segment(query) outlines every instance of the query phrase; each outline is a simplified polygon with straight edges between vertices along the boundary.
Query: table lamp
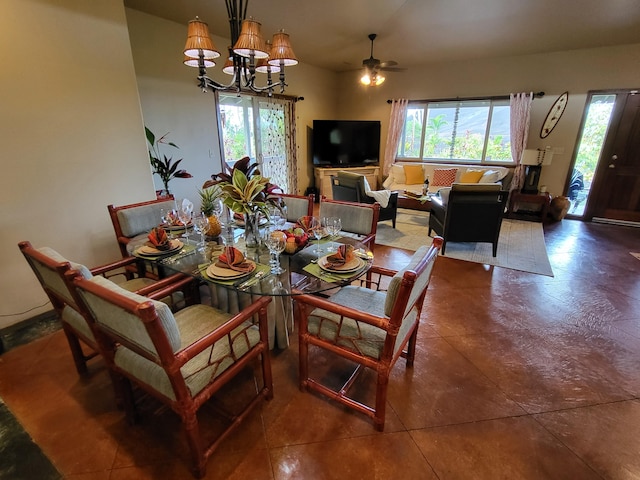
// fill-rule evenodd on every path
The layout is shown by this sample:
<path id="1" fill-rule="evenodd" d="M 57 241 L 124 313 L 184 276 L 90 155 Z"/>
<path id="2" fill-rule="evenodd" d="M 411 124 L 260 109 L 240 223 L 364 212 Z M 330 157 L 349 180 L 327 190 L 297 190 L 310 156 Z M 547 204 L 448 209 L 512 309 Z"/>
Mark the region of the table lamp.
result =
<path id="1" fill-rule="evenodd" d="M 553 153 L 549 147 L 542 149 L 532 149 L 524 150 L 521 159 L 521 164 L 526 166 L 524 185 L 520 191 L 524 194 L 538 194 L 538 186 L 542 165 L 548 165 L 552 163 Z"/>

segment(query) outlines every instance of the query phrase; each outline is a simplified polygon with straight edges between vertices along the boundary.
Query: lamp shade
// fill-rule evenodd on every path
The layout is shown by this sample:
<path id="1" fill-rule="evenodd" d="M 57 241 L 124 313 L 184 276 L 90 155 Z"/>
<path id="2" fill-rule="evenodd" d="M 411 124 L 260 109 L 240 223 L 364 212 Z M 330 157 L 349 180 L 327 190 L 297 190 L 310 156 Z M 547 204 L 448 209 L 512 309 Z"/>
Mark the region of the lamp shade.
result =
<path id="1" fill-rule="evenodd" d="M 280 65 L 281 61 L 286 66 L 292 66 L 298 64 L 298 61 L 290 43 L 289 36 L 283 30 L 273 35 L 271 53 L 268 62 L 271 65 Z"/>
<path id="2" fill-rule="evenodd" d="M 184 65 L 186 65 L 190 67 L 199 67 L 199 58 L 195 58 L 189 57 L 185 55 L 183 61 Z M 210 68 L 215 66 L 215 62 L 213 62 L 213 60 L 204 58 L 206 59 L 203 59 L 203 63 L 205 68 Z"/>
<path id="3" fill-rule="evenodd" d="M 242 23 L 242 27 L 241 32 L 233 48 L 234 53 L 241 56 L 248 57 L 252 55 L 257 59 L 267 58 L 268 56 L 266 44 L 261 34 L 261 24 L 253 19 L 245 19 Z"/>
<path id="4" fill-rule="evenodd" d="M 194 58 L 199 58 L 200 55 L 203 55 L 205 59 L 211 59 L 219 57 L 220 53 L 216 49 L 210 36 L 207 23 L 200 21 L 198 17 L 197 17 L 189 22 L 188 29 L 187 40 L 185 46 L 184 53 L 187 57 Z"/>
<path id="5" fill-rule="evenodd" d="M 225 63 L 222 69 L 223 73 L 230 75 L 234 75 L 235 71 L 234 63 L 233 61 L 233 57 L 229 57 Z M 239 70 L 241 71 L 244 78 L 248 78 L 250 75 L 249 69 L 245 66 L 243 69 L 242 65 Z"/>
<path id="6" fill-rule="evenodd" d="M 552 163 L 553 153 L 548 149 L 543 150 L 535 149 L 528 149 L 523 151 L 520 163 L 524 165 L 548 165 Z"/>
<path id="7" fill-rule="evenodd" d="M 268 69 L 270 69 L 271 73 L 280 73 L 280 68 L 279 64 L 277 65 L 270 65 L 268 62 L 269 58 L 260 59 L 256 66 L 256 71 L 260 73 L 268 73 Z M 266 45 L 269 56 L 271 56 L 272 46 L 271 41 L 267 40 Z"/>

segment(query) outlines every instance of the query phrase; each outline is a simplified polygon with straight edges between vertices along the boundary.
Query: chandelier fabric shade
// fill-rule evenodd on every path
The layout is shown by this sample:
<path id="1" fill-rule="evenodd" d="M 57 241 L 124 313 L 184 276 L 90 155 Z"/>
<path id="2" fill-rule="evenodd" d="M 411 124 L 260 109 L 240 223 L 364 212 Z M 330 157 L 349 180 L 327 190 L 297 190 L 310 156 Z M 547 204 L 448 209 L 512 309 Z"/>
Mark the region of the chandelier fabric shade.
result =
<path id="1" fill-rule="evenodd" d="M 225 0 L 230 23 L 231 39 L 233 47 L 229 49 L 229 56 L 223 67 L 223 72 L 234 76 L 232 81 L 227 86 L 207 77 L 206 69 L 216 64 L 211 60 L 220 56 L 210 37 L 208 25 L 197 17 L 189 22 L 183 63 L 188 66 L 195 66 L 199 68 L 199 86 L 204 90 L 235 91 L 250 90 L 257 93 L 266 92 L 270 97 L 278 86 L 283 94 L 286 86 L 284 70 L 286 66 L 294 66 L 298 63 L 288 35 L 282 30 L 274 34 L 271 46 L 266 43 L 261 33 L 261 24 L 250 17 L 245 19 L 248 0 Z M 266 85 L 260 86 L 256 84 L 256 73 L 266 73 Z M 277 82 L 272 79 L 272 74 L 277 74 Z"/>
<path id="2" fill-rule="evenodd" d="M 272 73 L 279 73 L 281 69 L 280 70 L 279 62 L 277 65 L 273 65 L 268 62 L 268 58 L 272 58 L 272 45 L 271 41 L 267 40 L 266 43 L 267 52 L 269 55 L 268 57 L 259 60 L 256 66 L 256 71 L 260 73 L 269 73 L 269 71 Z"/>
<path id="3" fill-rule="evenodd" d="M 271 52 L 268 62 L 271 65 L 279 65 L 282 63 L 286 66 L 292 66 L 298 64 L 298 61 L 294 53 L 289 39 L 289 35 L 282 30 L 274 35 L 272 43 Z"/>
<path id="4" fill-rule="evenodd" d="M 253 19 L 247 19 L 242 22 L 242 29 L 239 37 L 233 48 L 234 53 L 244 57 L 249 57 L 253 55 L 255 59 L 260 59 L 267 58 L 268 56 L 266 44 L 261 33 L 261 24 Z"/>
<path id="5" fill-rule="evenodd" d="M 195 19 L 190 21 L 188 27 L 187 40 L 185 46 L 184 53 L 186 57 L 197 59 L 202 55 L 204 59 L 211 59 L 219 57 L 220 53 L 216 48 L 210 36 L 207 23 L 200 21 L 197 16 Z"/>

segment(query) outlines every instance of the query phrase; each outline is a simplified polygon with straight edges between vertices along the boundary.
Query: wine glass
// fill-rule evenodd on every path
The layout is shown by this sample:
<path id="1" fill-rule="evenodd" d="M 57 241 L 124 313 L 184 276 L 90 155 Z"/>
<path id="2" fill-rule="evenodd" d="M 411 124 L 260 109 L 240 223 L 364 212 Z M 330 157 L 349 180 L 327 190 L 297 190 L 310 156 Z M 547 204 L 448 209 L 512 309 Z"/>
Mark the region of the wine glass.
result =
<path id="1" fill-rule="evenodd" d="M 203 213 L 202 213 L 194 217 L 193 222 L 201 237 L 199 245 L 203 247 L 205 246 L 205 235 L 208 229 L 209 225 L 208 217 Z"/>
<path id="2" fill-rule="evenodd" d="M 192 204 L 186 199 L 184 199 L 178 211 L 178 217 L 184 226 L 185 230 L 184 234 L 182 236 L 186 239 L 186 243 L 189 244 L 189 228 L 188 224 L 192 221 Z"/>
<path id="3" fill-rule="evenodd" d="M 320 240 L 324 232 L 321 221 L 318 217 L 311 217 L 309 224 L 309 231 L 313 236 L 316 240 L 316 245 L 317 247 L 316 249 L 318 260 L 321 252 L 320 247 Z"/>
<path id="4" fill-rule="evenodd" d="M 279 258 L 280 254 L 284 251 L 286 243 L 286 235 L 273 227 L 266 236 L 265 243 L 270 253 L 270 266 L 272 274 L 279 274 L 284 271 L 280 265 Z"/>
<path id="5" fill-rule="evenodd" d="M 324 226 L 328 235 L 332 238 L 335 238 L 341 230 L 341 219 L 338 217 L 325 217 L 322 219 L 322 223 Z"/>

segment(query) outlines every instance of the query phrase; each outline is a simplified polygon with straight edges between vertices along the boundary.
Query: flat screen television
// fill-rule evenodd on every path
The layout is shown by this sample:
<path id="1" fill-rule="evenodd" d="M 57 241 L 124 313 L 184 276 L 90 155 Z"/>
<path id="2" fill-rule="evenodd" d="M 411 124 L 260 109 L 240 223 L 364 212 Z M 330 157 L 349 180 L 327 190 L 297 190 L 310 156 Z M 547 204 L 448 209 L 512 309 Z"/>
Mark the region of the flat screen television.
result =
<path id="1" fill-rule="evenodd" d="M 313 165 L 321 167 L 352 167 L 378 165 L 380 148 L 380 121 L 356 120 L 314 120 L 312 139 Z"/>

